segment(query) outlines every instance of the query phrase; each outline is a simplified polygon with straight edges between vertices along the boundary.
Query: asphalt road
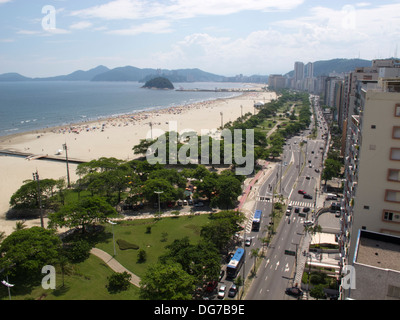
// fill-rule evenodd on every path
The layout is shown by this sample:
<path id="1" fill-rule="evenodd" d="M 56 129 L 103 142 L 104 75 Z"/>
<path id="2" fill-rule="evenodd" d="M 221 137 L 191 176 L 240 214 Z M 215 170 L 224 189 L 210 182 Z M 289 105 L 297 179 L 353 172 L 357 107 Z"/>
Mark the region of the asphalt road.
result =
<path id="1" fill-rule="evenodd" d="M 325 124 L 318 120 L 318 136 L 314 141 L 306 138 L 312 130 L 314 123 L 300 136 L 294 137 L 287 141 L 281 164 L 275 167 L 274 171 L 259 189 L 257 200 L 254 210 L 263 210 L 263 216 L 262 225 L 259 232 L 250 231 L 246 236 L 253 238 L 251 246 L 246 248 L 246 262 L 240 274 L 248 275 L 254 262 L 251 256 L 251 249 L 263 247 L 260 239 L 266 236 L 266 228 L 270 220 L 270 215 L 272 207 L 271 196 L 271 186 L 276 188 L 276 192 L 283 195 L 289 205 L 293 207 L 290 216 L 284 216 L 262 262 L 254 279 L 245 297 L 246 300 L 278 300 L 295 299 L 285 294 L 285 289 L 292 286 L 295 273 L 295 256 L 289 255 L 287 251 L 296 252 L 296 247 L 300 242 L 304 232 L 303 221 L 312 218 L 312 212 L 315 207 L 316 194 L 319 189 L 319 176 L 322 169 L 323 154 L 325 150 L 325 141 L 322 136 L 325 132 Z M 297 206 L 301 213 L 306 206 L 311 209 L 304 218 L 293 211 Z M 303 190 L 314 199 L 304 199 L 303 195 L 298 193 L 298 190 Z M 307 141 L 300 149 L 300 141 Z M 320 112 L 317 112 L 317 119 L 320 119 Z"/>

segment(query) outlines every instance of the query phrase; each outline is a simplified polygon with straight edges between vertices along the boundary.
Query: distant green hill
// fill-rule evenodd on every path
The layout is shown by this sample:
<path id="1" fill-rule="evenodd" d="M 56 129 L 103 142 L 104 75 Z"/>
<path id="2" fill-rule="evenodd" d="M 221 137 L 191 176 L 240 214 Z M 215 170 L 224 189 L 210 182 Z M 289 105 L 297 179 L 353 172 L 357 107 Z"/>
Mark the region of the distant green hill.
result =
<path id="1" fill-rule="evenodd" d="M 0 81 L 6 81 L 4 82 L 11 81 L 27 81 L 31 80 L 30 78 L 23 76 L 17 73 L 5 73 L 0 75 Z"/>
<path id="2" fill-rule="evenodd" d="M 174 87 L 172 83 L 168 79 L 161 77 L 157 77 L 146 82 L 143 88 L 147 88 L 166 89 L 174 89 Z"/>

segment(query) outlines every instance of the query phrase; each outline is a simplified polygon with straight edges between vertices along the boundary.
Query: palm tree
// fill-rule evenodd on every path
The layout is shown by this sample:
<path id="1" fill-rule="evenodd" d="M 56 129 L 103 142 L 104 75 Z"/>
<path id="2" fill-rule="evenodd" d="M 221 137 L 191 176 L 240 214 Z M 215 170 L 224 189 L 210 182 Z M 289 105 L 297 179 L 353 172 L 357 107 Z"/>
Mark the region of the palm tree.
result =
<path id="1" fill-rule="evenodd" d="M 251 258 L 254 258 L 255 259 L 254 264 L 254 268 L 253 272 L 255 275 L 256 271 L 256 263 L 259 252 L 259 248 L 255 248 L 257 249 L 252 249 L 251 252 Z"/>
<path id="2" fill-rule="evenodd" d="M 26 228 L 25 221 L 18 221 L 17 220 L 16 225 L 14 228 L 15 231 L 19 231 L 24 229 Z"/>

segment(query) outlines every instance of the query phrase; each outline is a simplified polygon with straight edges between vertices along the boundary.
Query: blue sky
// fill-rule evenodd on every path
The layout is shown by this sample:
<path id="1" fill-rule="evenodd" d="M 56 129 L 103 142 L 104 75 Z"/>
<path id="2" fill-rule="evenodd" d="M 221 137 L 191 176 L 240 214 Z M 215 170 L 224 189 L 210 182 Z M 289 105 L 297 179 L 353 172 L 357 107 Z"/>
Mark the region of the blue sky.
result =
<path id="1" fill-rule="evenodd" d="M 396 50 L 400 55 L 400 1 L 388 0 L 361 1 L 281 0 L 84 0 L 79 1 L 65 0 L 0 0 L 0 73 L 15 72 L 32 77 L 40 77 L 67 74 L 77 70 L 87 70 L 102 64 L 110 68 L 129 65 L 139 67 L 176 69 L 183 68 L 199 68 L 206 71 L 227 76 L 261 74 L 285 73 L 292 70 L 295 61 L 311 62 L 336 58 L 352 58 L 373 59 L 394 56 Z"/>

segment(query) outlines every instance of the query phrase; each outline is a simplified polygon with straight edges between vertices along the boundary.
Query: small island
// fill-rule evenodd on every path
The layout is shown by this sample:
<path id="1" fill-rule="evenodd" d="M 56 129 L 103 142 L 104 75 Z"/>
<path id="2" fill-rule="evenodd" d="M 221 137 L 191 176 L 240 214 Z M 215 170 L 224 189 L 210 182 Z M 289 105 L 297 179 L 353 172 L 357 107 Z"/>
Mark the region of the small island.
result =
<path id="1" fill-rule="evenodd" d="M 174 87 L 170 80 L 169 80 L 166 78 L 161 77 L 157 77 L 146 82 L 144 86 L 141 88 L 160 89 L 174 89 Z"/>

